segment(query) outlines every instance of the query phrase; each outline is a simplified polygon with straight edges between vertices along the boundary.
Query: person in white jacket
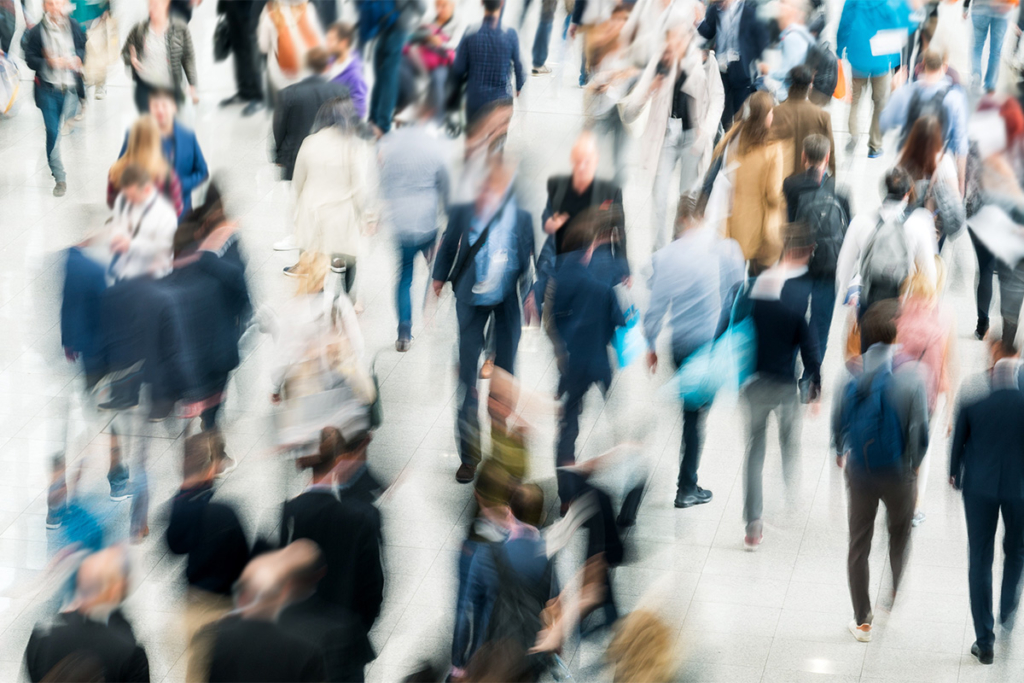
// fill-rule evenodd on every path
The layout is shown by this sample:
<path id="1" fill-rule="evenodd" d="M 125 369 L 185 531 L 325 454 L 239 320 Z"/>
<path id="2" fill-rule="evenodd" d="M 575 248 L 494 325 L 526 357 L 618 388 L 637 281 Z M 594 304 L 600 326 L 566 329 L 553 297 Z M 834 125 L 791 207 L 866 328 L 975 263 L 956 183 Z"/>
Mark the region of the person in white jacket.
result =
<path id="1" fill-rule="evenodd" d="M 147 276 L 161 278 L 172 272 L 173 254 L 173 241 L 178 225 L 175 209 L 159 192 L 148 172 L 138 165 L 129 164 L 121 174 L 121 191 L 114 203 L 111 227 L 110 249 L 112 253 L 111 273 L 118 280 Z"/>
<path id="2" fill-rule="evenodd" d="M 646 114 L 647 120 L 641 143 L 645 170 L 657 158 L 653 190 L 654 214 L 654 251 L 669 243 L 669 186 L 676 164 L 680 166 L 679 195 L 695 190 L 710 164 L 715 136 L 724 106 L 724 91 L 719 71 L 712 55 L 704 63 L 701 50 L 694 39 L 692 8 L 680 3 L 671 7 L 672 15 L 667 19 L 664 46 L 655 52 L 636 85 L 624 101 L 623 122 L 637 126 Z"/>
<path id="3" fill-rule="evenodd" d="M 937 273 L 935 264 L 936 246 L 934 222 L 930 213 L 924 209 L 918 209 L 905 216 L 912 181 L 907 172 L 898 167 L 890 170 L 885 177 L 887 194 L 877 213 L 860 214 L 851 221 L 838 256 L 836 277 L 837 295 L 850 306 L 856 304 L 858 297 L 846 294 L 859 284 L 862 267 L 862 256 L 880 222 L 901 221 L 907 238 L 908 254 L 908 273 L 921 271 L 933 288 L 937 284 Z"/>

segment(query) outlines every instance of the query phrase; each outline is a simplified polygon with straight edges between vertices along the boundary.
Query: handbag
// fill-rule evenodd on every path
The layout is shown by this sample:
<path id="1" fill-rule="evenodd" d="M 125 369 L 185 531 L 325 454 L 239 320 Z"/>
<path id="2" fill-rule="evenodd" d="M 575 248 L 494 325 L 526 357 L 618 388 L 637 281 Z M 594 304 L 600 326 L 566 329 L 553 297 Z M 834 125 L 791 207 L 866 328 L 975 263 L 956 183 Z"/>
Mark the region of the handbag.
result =
<path id="1" fill-rule="evenodd" d="M 618 364 L 621 369 L 627 367 L 643 354 L 646 349 L 646 342 L 640 322 L 639 312 L 628 289 L 622 283 L 614 287 L 626 324 L 615 329 L 612 340 L 612 344 L 615 351 Z"/>
<path id="2" fill-rule="evenodd" d="M 214 31 L 214 58 L 217 63 L 226 60 L 232 50 L 230 31 L 226 15 L 220 15 Z"/>
<path id="3" fill-rule="evenodd" d="M 844 99 L 846 95 L 846 80 L 843 65 L 843 60 L 839 59 L 837 62 L 838 75 L 835 89 L 833 93 L 833 98 L 840 100 Z"/>
<path id="4" fill-rule="evenodd" d="M 704 224 L 711 226 L 719 234 L 724 235 L 727 221 L 731 213 L 734 191 L 733 181 L 731 175 L 732 170 L 729 166 L 727 157 L 729 148 L 728 146 L 722 152 L 720 166 L 707 201 L 704 212 Z"/>

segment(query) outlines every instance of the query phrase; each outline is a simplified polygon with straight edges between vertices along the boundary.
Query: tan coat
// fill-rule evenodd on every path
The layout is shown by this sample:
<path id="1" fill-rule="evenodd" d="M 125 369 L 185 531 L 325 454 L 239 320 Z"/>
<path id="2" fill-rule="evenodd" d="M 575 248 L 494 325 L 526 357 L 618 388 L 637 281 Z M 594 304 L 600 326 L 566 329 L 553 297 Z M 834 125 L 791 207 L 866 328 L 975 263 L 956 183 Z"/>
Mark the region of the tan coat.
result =
<path id="1" fill-rule="evenodd" d="M 753 260 L 764 266 L 772 266 L 781 255 L 781 229 L 783 222 L 784 203 L 782 190 L 783 178 L 783 151 L 781 143 L 771 143 L 744 155 L 734 154 L 733 149 L 728 152 L 729 166 L 736 164 L 733 180 L 734 192 L 731 214 L 727 220 L 725 236 L 737 240 L 747 261 Z"/>
<path id="2" fill-rule="evenodd" d="M 799 100 L 789 99 L 774 108 L 771 132 L 774 138 L 784 144 L 784 177 L 804 171 L 802 160 L 803 142 L 808 135 L 815 134 L 824 135 L 830 143 L 829 173 L 834 176 L 836 172 L 835 149 L 830 115 L 822 108 L 805 99 Z"/>

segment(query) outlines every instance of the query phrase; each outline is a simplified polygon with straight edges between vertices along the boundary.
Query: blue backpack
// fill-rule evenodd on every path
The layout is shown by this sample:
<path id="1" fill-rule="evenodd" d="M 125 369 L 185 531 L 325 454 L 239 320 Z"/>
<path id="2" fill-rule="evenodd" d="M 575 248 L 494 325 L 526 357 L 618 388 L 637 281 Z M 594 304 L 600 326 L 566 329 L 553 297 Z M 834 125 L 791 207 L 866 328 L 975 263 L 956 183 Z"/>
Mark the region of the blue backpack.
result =
<path id="1" fill-rule="evenodd" d="M 904 446 L 903 435 L 899 417 L 888 399 L 888 392 L 893 376 L 891 371 L 883 370 L 866 379 L 858 378 L 851 380 L 846 389 L 843 407 L 842 422 L 844 430 L 844 448 L 849 454 L 849 464 L 867 472 L 875 472 L 899 469 L 902 465 Z"/>
<path id="2" fill-rule="evenodd" d="M 364 46 L 374 38 L 392 26 L 398 19 L 398 10 L 396 0 L 358 0 L 358 32 L 361 46 Z"/>

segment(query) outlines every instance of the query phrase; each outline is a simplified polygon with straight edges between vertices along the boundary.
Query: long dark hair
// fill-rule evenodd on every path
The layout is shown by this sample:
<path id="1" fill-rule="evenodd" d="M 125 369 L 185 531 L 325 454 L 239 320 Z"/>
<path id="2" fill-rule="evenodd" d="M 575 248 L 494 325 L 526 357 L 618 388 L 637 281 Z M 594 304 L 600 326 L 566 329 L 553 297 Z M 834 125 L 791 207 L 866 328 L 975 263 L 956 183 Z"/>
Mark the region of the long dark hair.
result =
<path id="1" fill-rule="evenodd" d="M 745 105 L 746 115 L 742 121 L 735 123 L 723 137 L 714 151 L 714 157 L 719 157 L 734 138 L 739 137 L 738 151 L 741 156 L 768 144 L 770 128 L 766 122 L 768 114 L 772 111 L 774 104 L 772 97 L 768 92 L 760 91 L 749 96 Z"/>
<path id="2" fill-rule="evenodd" d="M 905 169 L 914 181 L 928 179 L 932 177 L 937 167 L 939 155 L 943 148 L 943 131 L 942 126 L 938 118 L 934 116 L 925 116 L 917 119 L 913 125 L 901 152 L 897 165 Z"/>
<path id="3" fill-rule="evenodd" d="M 222 194 L 216 181 L 211 181 L 208 186 L 205 198 L 202 204 L 193 208 L 184 216 L 175 233 L 173 242 L 174 256 L 177 257 L 193 244 L 199 242 L 227 220 Z"/>

